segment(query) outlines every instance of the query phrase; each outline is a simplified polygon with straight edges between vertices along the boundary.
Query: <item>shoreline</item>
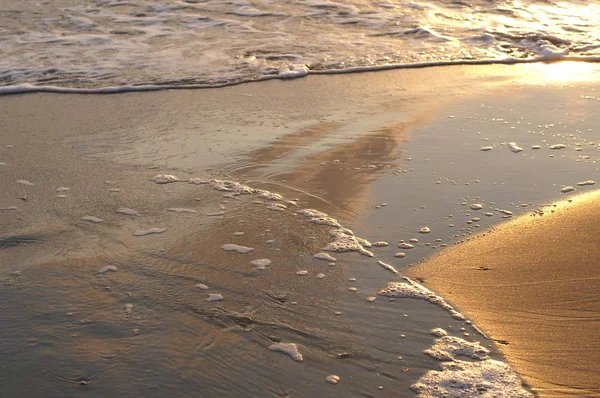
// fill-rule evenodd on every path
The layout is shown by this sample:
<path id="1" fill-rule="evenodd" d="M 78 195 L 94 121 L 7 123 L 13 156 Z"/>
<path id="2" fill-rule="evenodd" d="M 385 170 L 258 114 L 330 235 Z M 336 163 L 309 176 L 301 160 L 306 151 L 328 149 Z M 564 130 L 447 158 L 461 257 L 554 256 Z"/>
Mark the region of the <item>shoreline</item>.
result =
<path id="1" fill-rule="evenodd" d="M 145 92 L 153 92 L 167 90 L 194 90 L 215 89 L 247 84 L 265 82 L 273 80 L 292 80 L 310 76 L 354 74 L 411 69 L 422 69 L 442 67 L 486 66 L 540 64 L 550 65 L 563 62 L 600 63 L 600 57 L 594 56 L 566 56 L 553 54 L 546 57 L 541 56 L 536 58 L 528 59 L 509 58 L 503 59 L 462 60 L 456 61 L 437 61 L 408 64 L 401 64 L 381 65 L 369 67 L 353 67 L 342 69 L 310 70 L 306 66 L 300 71 L 287 73 L 280 75 L 266 75 L 255 79 L 211 84 L 170 85 L 156 84 L 129 86 L 115 86 L 95 88 L 74 88 L 54 86 L 40 86 L 25 84 L 0 87 L 0 96 L 34 93 L 81 94 L 115 94 Z"/>

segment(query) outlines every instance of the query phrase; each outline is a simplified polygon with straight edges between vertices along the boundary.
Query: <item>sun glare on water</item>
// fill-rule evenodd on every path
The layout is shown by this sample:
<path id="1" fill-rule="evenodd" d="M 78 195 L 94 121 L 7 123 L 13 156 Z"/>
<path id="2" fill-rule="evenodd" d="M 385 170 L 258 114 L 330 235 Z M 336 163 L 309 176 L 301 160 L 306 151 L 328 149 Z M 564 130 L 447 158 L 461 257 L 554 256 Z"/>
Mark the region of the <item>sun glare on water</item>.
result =
<path id="1" fill-rule="evenodd" d="M 543 63 L 538 63 L 523 65 L 526 72 L 519 80 L 526 83 L 538 85 L 555 84 L 562 84 L 574 82 L 580 82 L 596 80 L 600 79 L 600 64 L 583 62 L 574 62 Z"/>

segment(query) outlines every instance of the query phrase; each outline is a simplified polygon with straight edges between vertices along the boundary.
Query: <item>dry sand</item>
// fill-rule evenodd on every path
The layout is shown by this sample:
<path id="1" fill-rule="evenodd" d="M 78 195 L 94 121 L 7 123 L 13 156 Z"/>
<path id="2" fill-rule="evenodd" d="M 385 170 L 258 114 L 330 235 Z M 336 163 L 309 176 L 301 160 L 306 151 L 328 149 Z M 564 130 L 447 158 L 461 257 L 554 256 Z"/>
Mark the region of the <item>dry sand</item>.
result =
<path id="1" fill-rule="evenodd" d="M 509 361 L 540 396 L 556 396 L 577 395 L 590 397 L 600 395 L 600 246 L 597 241 L 600 234 L 600 193 L 596 191 L 547 208 L 542 216 L 529 214 L 497 227 L 494 231 L 476 237 L 465 243 L 451 248 L 405 271 L 405 275 L 423 280 L 425 285 L 447 298 L 485 330 L 489 337 L 499 342 Z"/>

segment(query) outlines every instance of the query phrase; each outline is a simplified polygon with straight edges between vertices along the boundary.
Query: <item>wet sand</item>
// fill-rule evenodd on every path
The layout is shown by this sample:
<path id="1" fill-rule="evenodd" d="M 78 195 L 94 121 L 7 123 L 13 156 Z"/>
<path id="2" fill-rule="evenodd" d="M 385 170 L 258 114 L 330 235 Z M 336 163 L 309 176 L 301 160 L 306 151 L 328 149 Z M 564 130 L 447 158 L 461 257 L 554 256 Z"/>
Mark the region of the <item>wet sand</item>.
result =
<path id="1" fill-rule="evenodd" d="M 405 270 L 404 274 L 423 281 L 425 285 L 447 298 L 478 323 L 490 337 L 498 342 L 514 367 L 541 396 L 567 396 L 574 395 L 591 397 L 600 395 L 600 342 L 597 337 L 600 329 L 600 280 L 599 271 L 600 247 L 597 243 L 597 237 L 600 232 L 600 193 L 596 192 L 573 197 L 571 202 L 566 200 L 542 209 L 543 215 L 537 213 L 527 214 L 428 259 L 422 263 Z"/>
<path id="2" fill-rule="evenodd" d="M 79 396 L 83 387 L 93 396 L 124 395 L 236 396 L 243 390 L 250 396 L 361 396 L 388 397 L 412 394 L 410 387 L 440 363 L 424 353 L 432 344 L 431 328 L 443 328 L 453 335 L 484 344 L 497 360 L 503 357 L 469 322 L 451 318 L 447 310 L 422 300 L 390 300 L 377 294 L 388 282 L 400 279 L 377 261 L 401 269 L 436 250 L 503 220 L 504 213 L 494 210 L 493 218 L 471 213 L 462 204 L 481 199 L 486 211 L 493 206 L 509 209 L 517 215 L 529 210 L 519 202 L 542 203 L 560 194 L 560 186 L 595 177 L 597 156 L 586 142 L 594 137 L 583 118 L 593 115 L 597 101 L 582 98 L 590 87 L 542 87 L 514 82 L 540 74 L 524 66 L 517 67 L 437 68 L 266 82 L 219 89 L 112 95 L 27 94 L 0 98 L 0 186 L 0 264 L 0 323 L 11 326 L 0 337 L 0 349 L 10 358 L 3 365 L 0 395 L 27 396 L 43 390 L 46 396 Z M 313 257 L 331 242 L 330 226 L 316 224 L 296 211 L 307 208 L 324 211 L 368 241 L 390 243 L 371 248 L 375 259 L 356 253 L 329 253 L 338 259 L 330 263 Z M 271 201 L 256 194 L 235 196 L 206 184 L 155 184 L 150 178 L 163 172 L 180 178 L 229 179 L 283 195 L 284 199 Z M 563 130 L 578 128 L 587 132 L 565 140 L 562 129 L 557 135 L 550 124 L 564 98 L 571 101 Z M 279 343 L 296 343 L 303 362 L 268 348 Z M 394 257 L 399 239 L 420 238 L 403 258 Z M 507 136 L 527 149 L 516 155 L 506 147 Z M 525 124 L 540 124 L 549 125 L 528 135 L 521 131 Z M 557 153 L 546 147 L 558 140 L 569 145 Z M 564 352 L 566 367 L 575 366 L 574 356 Z M 544 144 L 539 156 L 528 149 L 532 144 Z M 342 378 L 336 386 L 325 380 L 332 374 Z M 473 321 L 485 327 L 479 313 L 473 313 Z M 479 151 L 481 145 L 493 145 L 492 152 Z M 527 379 L 536 390 L 541 387 L 534 378 Z M 512 112 L 514 101 L 525 113 Z M 584 158 L 576 145 L 585 145 Z M 425 225 L 431 233 L 418 234 Z"/>

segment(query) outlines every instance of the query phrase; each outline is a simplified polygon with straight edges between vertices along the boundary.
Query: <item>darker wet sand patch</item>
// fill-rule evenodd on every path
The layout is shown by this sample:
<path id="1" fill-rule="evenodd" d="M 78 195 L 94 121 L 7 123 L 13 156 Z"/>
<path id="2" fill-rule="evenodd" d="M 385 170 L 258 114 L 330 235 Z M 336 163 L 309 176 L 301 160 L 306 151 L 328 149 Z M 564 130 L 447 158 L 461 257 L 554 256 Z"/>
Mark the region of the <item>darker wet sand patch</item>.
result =
<path id="1" fill-rule="evenodd" d="M 450 300 L 500 344 L 509 361 L 540 396 L 560 396 L 564 395 L 595 396 L 600 394 L 599 374 L 600 370 L 600 342 L 596 336 L 600 326 L 600 246 L 596 241 L 600 233 L 600 193 L 596 191 L 561 203 L 540 213 L 528 214 L 462 244 L 451 248 L 405 271 L 406 275 L 421 281 L 428 287 Z"/>

